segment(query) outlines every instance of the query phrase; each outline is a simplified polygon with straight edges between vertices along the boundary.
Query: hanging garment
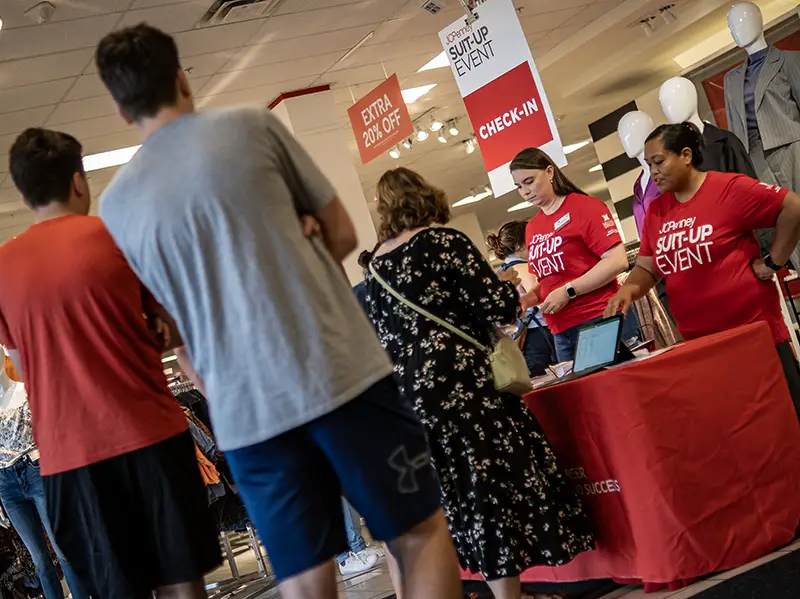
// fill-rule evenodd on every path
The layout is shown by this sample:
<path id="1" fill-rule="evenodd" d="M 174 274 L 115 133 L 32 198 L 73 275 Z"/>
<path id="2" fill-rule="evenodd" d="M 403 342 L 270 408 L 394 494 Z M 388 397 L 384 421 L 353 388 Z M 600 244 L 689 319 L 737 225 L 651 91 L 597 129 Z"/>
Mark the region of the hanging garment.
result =
<path id="1" fill-rule="evenodd" d="M 680 337 L 672 320 L 659 298 L 657 286 L 652 289 L 642 298 L 634 303 L 633 307 L 639 320 L 640 327 L 644 341 L 654 341 L 657 349 L 667 347 L 675 344 L 679 341 Z M 620 285 L 624 284 L 629 274 L 627 271 L 617 277 Z"/>
<path id="2" fill-rule="evenodd" d="M 653 180 L 649 176 L 647 185 L 643 189 L 641 182 L 644 176 L 644 171 L 642 171 L 634 184 L 633 195 L 633 212 L 638 234 L 641 237 L 646 211 L 650 204 L 660 193 L 657 186 Z"/>
<path id="3" fill-rule="evenodd" d="M 800 141 L 800 52 L 784 52 L 770 45 L 758 77 L 754 99 L 758 131 L 765 151 L 773 150 Z M 726 111 L 729 129 L 740 139 L 752 156 L 747 125 L 747 112 L 745 104 L 745 82 L 747 62 L 727 73 L 724 80 Z"/>
<path id="4" fill-rule="evenodd" d="M 703 163 L 700 169 L 704 171 L 730 172 L 743 174 L 752 178 L 757 178 L 757 173 L 744 145 L 740 139 L 732 133 L 705 122 L 703 134 L 705 144 L 703 150 Z"/>

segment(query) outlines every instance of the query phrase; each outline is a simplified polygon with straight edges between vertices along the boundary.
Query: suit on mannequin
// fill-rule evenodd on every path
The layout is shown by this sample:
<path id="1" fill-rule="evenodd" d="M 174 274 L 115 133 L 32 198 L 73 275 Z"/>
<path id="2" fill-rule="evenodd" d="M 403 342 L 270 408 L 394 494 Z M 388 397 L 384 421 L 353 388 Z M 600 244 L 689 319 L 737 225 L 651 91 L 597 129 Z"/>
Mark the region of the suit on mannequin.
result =
<path id="1" fill-rule="evenodd" d="M 736 135 L 704 121 L 699 117 L 698 106 L 698 93 L 694 84 L 688 79 L 681 77 L 674 77 L 664 82 L 659 91 L 659 98 L 662 109 L 669 123 L 674 124 L 685 122 L 690 122 L 697 126 L 704 138 L 703 163 L 700 168 L 704 171 L 731 172 L 743 174 L 757 179 L 756 171 L 744 145 Z"/>
<path id="2" fill-rule="evenodd" d="M 730 129 L 741 139 L 750 154 L 760 181 L 776 184 L 794 191 L 800 190 L 800 53 L 781 51 L 767 44 L 763 35 L 763 19 L 759 8 L 748 1 L 733 7 L 728 16 L 729 27 L 736 43 L 748 52 L 748 62 L 726 73 L 725 80 L 726 111 Z"/>

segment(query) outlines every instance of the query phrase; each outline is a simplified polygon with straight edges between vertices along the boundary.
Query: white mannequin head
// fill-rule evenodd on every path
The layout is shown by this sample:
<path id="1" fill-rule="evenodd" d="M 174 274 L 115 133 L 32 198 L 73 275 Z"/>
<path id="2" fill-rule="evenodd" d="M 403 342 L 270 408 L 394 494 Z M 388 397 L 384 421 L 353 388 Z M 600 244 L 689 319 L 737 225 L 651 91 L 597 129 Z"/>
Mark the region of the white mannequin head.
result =
<path id="1" fill-rule="evenodd" d="M 630 158 L 636 158 L 643 156 L 645 141 L 648 135 L 656 128 L 653 119 L 647 114 L 641 111 L 633 111 L 624 115 L 620 120 L 618 127 L 618 132 L 621 142 L 626 153 Z"/>
<path id="2" fill-rule="evenodd" d="M 728 13 L 728 24 L 732 37 L 737 45 L 745 49 L 750 53 L 758 51 L 766 47 L 763 30 L 764 26 L 763 20 L 763 16 L 759 7 L 755 4 L 751 2 L 743 2 L 735 5 Z"/>
<path id="3" fill-rule="evenodd" d="M 663 83 L 659 91 L 659 98 L 663 113 L 670 124 L 674 124 L 698 120 L 698 93 L 693 83 L 684 77 L 673 77 Z"/>

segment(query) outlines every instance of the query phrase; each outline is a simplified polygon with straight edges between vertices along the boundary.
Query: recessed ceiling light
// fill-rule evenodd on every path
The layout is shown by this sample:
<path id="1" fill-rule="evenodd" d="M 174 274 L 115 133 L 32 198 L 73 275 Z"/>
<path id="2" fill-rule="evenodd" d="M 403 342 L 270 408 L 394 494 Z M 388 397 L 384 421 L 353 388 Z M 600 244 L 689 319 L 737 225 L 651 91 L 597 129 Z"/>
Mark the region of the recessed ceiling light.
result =
<path id="1" fill-rule="evenodd" d="M 418 129 L 416 136 L 417 141 L 423 142 L 424 141 L 428 139 L 429 135 L 428 131 L 424 129 Z"/>
<path id="2" fill-rule="evenodd" d="M 402 98 L 406 104 L 413 103 L 436 87 L 438 84 L 430 84 L 401 90 Z"/>
<path id="3" fill-rule="evenodd" d="M 592 173 L 596 172 L 601 171 L 603 167 L 602 166 L 601 164 L 598 164 L 589 169 L 589 172 Z"/>
<path id="4" fill-rule="evenodd" d="M 421 72 L 435 69 L 444 68 L 449 66 L 449 61 L 444 50 L 420 68 L 417 72 Z"/>
<path id="5" fill-rule="evenodd" d="M 526 201 L 517 204 L 511 207 L 506 211 L 509 212 L 513 212 L 526 209 L 531 207 L 531 204 Z"/>
<path id="6" fill-rule="evenodd" d="M 590 140 L 585 140 L 583 141 L 565 146 L 563 146 L 563 150 L 565 154 L 570 154 L 586 146 L 590 143 Z"/>
<path id="7" fill-rule="evenodd" d="M 84 156 L 83 160 L 84 170 L 88 172 L 123 165 L 130 161 L 141 145 L 133 146 Z"/>

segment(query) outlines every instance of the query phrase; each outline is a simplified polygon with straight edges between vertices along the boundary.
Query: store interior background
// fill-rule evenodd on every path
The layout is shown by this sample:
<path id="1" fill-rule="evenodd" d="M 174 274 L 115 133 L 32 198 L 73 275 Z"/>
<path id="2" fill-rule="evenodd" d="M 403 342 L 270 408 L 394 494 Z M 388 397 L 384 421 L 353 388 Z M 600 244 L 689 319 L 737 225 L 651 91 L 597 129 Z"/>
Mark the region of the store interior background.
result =
<path id="1" fill-rule="evenodd" d="M 175 35 L 201 110 L 240 104 L 266 105 L 281 93 L 329 83 L 344 136 L 373 220 L 377 219 L 374 200 L 376 182 L 385 170 L 399 165 L 415 169 L 445 190 L 453 204 L 489 183 L 479 150 L 468 155 L 466 144 L 474 134 L 449 67 L 419 70 L 442 51 L 437 33 L 463 13 L 457 0 L 444 1 L 445 8 L 435 16 L 422 9 L 420 0 L 274 0 L 269 17 L 209 27 L 197 27 L 212 0 L 51 0 L 56 9 L 48 24 L 36 24 L 25 13 L 35 0 L 9 0 L 0 6 L 0 152 L 0 242 L 15 236 L 33 222 L 7 175 L 6 151 L 18 132 L 28 126 L 49 126 L 76 135 L 89 155 L 137 145 L 137 134 L 119 118 L 96 73 L 91 56 L 99 38 L 112 29 L 146 21 Z M 591 140 L 588 125 L 633 100 L 657 122 L 664 122 L 656 95 L 661 82 L 681 74 L 699 82 L 707 75 L 743 59 L 745 53 L 733 45 L 725 21 L 732 0 L 516 0 L 520 18 L 566 146 Z M 345 109 L 392 73 L 397 73 L 404 90 L 436 85 L 407 106 L 422 128 L 428 127 L 433 116 L 442 121 L 455 120 L 459 133 L 441 144 L 434 132 L 395 159 L 386 154 L 367 165 L 361 165 Z M 470 235 L 485 251 L 482 234 L 513 218 L 531 218 L 533 209 L 507 212 L 521 200 L 513 193 L 454 208 L 455 225 Z M 613 204 L 594 144 L 589 143 L 570 154 L 566 173 L 584 190 Z M 796 0 L 758 0 L 770 38 L 779 39 L 800 29 L 800 16 Z M 89 173 L 96 198 L 113 177 L 116 167 Z M 656 31 L 647 36 L 640 21 L 651 18 Z M 701 117 L 712 118 L 701 91 Z M 627 241 L 635 241 L 635 230 L 623 225 Z M 658 14 L 666 5 L 674 20 Z"/>

